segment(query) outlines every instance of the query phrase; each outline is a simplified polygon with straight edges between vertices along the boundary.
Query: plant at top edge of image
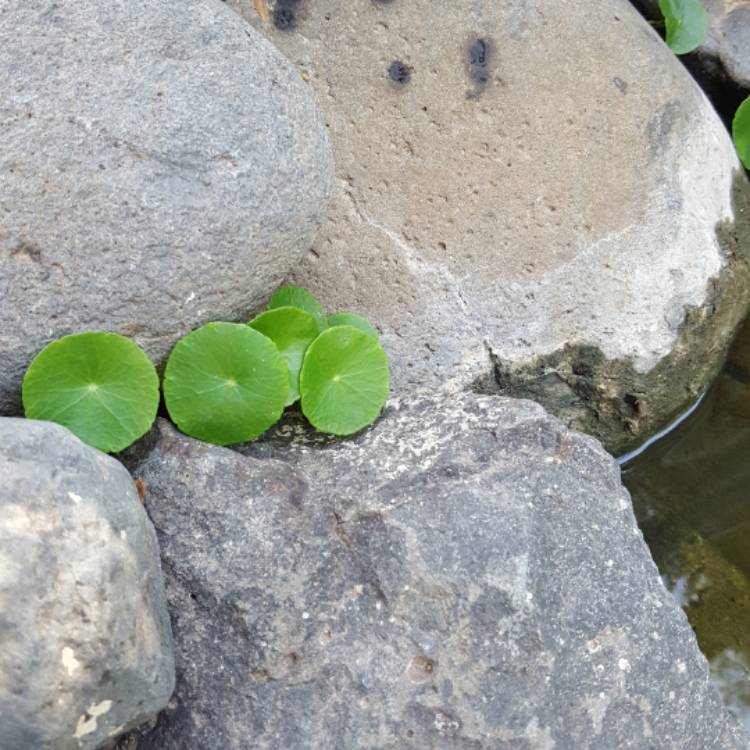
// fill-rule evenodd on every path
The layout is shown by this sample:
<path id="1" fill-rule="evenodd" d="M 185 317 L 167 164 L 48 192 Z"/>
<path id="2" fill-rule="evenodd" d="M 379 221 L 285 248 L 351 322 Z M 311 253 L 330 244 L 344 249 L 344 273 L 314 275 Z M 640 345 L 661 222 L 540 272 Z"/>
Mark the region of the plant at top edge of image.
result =
<path id="1" fill-rule="evenodd" d="M 679 55 L 690 53 L 701 45 L 705 39 L 708 26 L 708 15 L 702 0 L 659 0 L 659 8 L 664 18 L 666 29 L 666 42 L 672 51 Z"/>
<path id="2" fill-rule="evenodd" d="M 708 27 L 708 14 L 702 0 L 659 0 L 659 7 L 664 18 L 666 29 L 666 42 L 672 51 L 679 55 L 692 52 L 704 42 Z M 744 167 L 750 171 L 750 96 L 739 107 L 732 121 L 732 138 L 740 160 Z"/>
<path id="3" fill-rule="evenodd" d="M 750 170 L 750 96 L 748 96 L 740 106 L 737 111 L 733 119 L 732 128 L 732 134 L 735 146 L 740 159 L 746 169 Z"/>
<path id="4" fill-rule="evenodd" d="M 318 301 L 302 287 L 286 286 L 274 293 L 265 312 L 246 324 L 216 322 L 203 325 L 177 342 L 168 358 L 161 387 L 169 416 L 183 433 L 209 443 L 226 445 L 254 440 L 279 420 L 285 407 L 299 401 L 302 412 L 315 429 L 337 435 L 351 435 L 374 422 L 389 395 L 390 375 L 387 356 L 372 325 L 363 317 L 346 311 L 328 316 Z M 159 381 L 153 364 L 137 345 L 121 335 L 101 331 L 67 335 L 47 345 L 32 361 L 23 379 L 22 398 L 26 417 L 60 423 L 91 446 L 110 453 L 122 451 L 148 431 L 156 419 L 159 402 Z"/>

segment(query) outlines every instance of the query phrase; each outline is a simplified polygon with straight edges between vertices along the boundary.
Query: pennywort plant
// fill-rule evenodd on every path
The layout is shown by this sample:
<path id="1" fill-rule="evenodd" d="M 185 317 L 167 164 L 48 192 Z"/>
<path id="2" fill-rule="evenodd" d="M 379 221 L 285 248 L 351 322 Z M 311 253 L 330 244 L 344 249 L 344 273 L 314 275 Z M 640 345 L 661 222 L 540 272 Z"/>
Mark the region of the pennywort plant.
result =
<path id="1" fill-rule="evenodd" d="M 49 344 L 33 359 L 25 375 L 22 387 L 22 399 L 26 418 L 55 422 L 68 428 L 83 441 L 105 452 L 116 452 L 124 449 L 148 431 L 156 418 L 159 401 L 159 381 L 155 368 L 146 355 L 135 343 L 118 334 L 93 332 L 66 336 Z"/>
<path id="2" fill-rule="evenodd" d="M 206 442 L 224 445 L 253 440 L 263 433 L 280 418 L 285 405 L 289 382 L 287 365 L 275 345 L 270 339 L 246 325 L 227 323 L 209 323 L 189 334 L 176 344 L 168 359 L 164 374 L 163 389 L 166 408 L 171 418 L 182 432 Z"/>
<path id="3" fill-rule="evenodd" d="M 182 432 L 204 441 L 224 445 L 254 440 L 280 419 L 285 407 L 299 401 L 303 413 L 316 429 L 336 435 L 351 435 L 374 422 L 389 394 L 390 376 L 387 357 L 370 322 L 348 311 L 327 316 L 322 306 L 307 290 L 293 286 L 279 288 L 269 302 L 269 309 L 246 324 L 215 322 L 204 325 L 176 342 L 165 367 L 162 389 L 168 414 Z M 126 338 L 112 333 L 89 332 L 64 337 L 46 346 L 31 363 L 24 378 L 22 393 L 26 417 L 62 423 L 83 441 L 106 452 L 121 451 L 147 432 L 155 420 L 159 403 L 159 381 L 154 366 L 138 346 Z"/>
<path id="4" fill-rule="evenodd" d="M 739 107 L 733 119 L 732 132 L 734 141 L 739 157 L 746 169 L 750 170 L 750 96 Z"/>
<path id="5" fill-rule="evenodd" d="M 678 55 L 689 53 L 701 45 L 705 38 L 708 26 L 708 16 L 702 0 L 659 0 L 659 7 L 665 21 L 666 29 L 666 44 Z"/>

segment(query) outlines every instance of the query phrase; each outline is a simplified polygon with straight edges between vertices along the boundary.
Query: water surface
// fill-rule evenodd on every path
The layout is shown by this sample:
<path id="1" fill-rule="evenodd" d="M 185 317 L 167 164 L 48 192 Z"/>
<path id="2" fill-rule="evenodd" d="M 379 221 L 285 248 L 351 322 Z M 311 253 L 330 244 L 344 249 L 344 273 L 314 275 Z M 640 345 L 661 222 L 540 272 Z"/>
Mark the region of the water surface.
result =
<path id="1" fill-rule="evenodd" d="M 750 320 L 738 335 L 725 367 L 697 409 L 672 432 L 623 466 L 623 480 L 631 493 L 639 523 L 666 584 L 684 608 L 727 704 L 750 732 L 750 514 Z"/>

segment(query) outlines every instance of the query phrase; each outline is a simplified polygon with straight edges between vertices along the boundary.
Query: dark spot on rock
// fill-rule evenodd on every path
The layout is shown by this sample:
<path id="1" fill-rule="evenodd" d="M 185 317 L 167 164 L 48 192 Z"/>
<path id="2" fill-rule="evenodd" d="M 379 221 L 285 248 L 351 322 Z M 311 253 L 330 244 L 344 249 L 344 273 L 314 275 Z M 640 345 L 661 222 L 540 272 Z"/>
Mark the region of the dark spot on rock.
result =
<path id="1" fill-rule="evenodd" d="M 109 670 L 105 669 L 102 674 L 99 680 L 99 687 L 104 687 L 112 684 L 113 682 L 112 674 Z"/>
<path id="2" fill-rule="evenodd" d="M 11 256 L 25 256 L 36 263 L 40 263 L 42 254 L 40 249 L 26 242 L 22 241 L 9 251 Z"/>
<path id="3" fill-rule="evenodd" d="M 276 8 L 274 11 L 273 18 L 275 26 L 281 30 L 289 30 L 293 28 L 295 19 L 293 10 L 285 8 Z"/>
<path id="4" fill-rule="evenodd" d="M 388 71 L 389 78 L 393 81 L 399 84 L 407 84 L 411 79 L 411 74 L 412 72 L 410 66 L 398 60 L 394 60 L 389 66 Z"/>
<path id="5" fill-rule="evenodd" d="M 456 465 L 449 465 L 443 466 L 438 472 L 443 476 L 449 478 L 454 479 L 459 477 L 461 473 L 460 468 Z"/>
<path id="6" fill-rule="evenodd" d="M 580 377 L 589 378 L 593 377 L 593 371 L 589 364 L 584 361 L 574 361 L 571 366 L 571 370 L 573 374 Z"/>
<path id="7" fill-rule="evenodd" d="M 670 136 L 682 113 L 680 104 L 676 100 L 669 103 L 649 121 L 646 127 L 646 138 L 649 146 L 650 156 L 654 159 L 665 151 L 669 146 L 670 140 Z"/>
<path id="8" fill-rule="evenodd" d="M 626 394 L 623 399 L 626 405 L 631 408 L 634 413 L 638 413 L 640 409 L 640 402 L 636 395 L 630 394 Z"/>
<path id="9" fill-rule="evenodd" d="M 481 86 L 485 85 L 489 82 L 490 73 L 489 69 L 491 54 L 491 48 L 488 40 L 482 38 L 478 38 L 470 44 L 468 52 L 468 65 L 469 75 L 472 81 Z"/>
<path id="10" fill-rule="evenodd" d="M 613 81 L 615 85 L 622 94 L 626 93 L 628 87 L 628 83 L 618 77 L 613 77 Z"/>
<path id="11" fill-rule="evenodd" d="M 297 13 L 300 0 L 277 0 L 273 13 L 273 22 L 277 29 L 285 31 L 293 30 L 297 24 Z"/>

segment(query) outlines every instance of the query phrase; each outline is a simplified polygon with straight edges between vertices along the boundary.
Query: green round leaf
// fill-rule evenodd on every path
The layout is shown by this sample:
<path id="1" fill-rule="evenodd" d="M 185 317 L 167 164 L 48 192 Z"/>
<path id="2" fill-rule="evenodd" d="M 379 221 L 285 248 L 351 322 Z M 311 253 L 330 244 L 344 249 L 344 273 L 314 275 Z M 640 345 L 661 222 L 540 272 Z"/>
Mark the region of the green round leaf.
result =
<path id="1" fill-rule="evenodd" d="M 85 443 L 106 452 L 116 452 L 124 449 L 148 431 L 155 420 L 159 402 L 159 383 L 155 368 L 143 351 L 129 339 L 113 333 L 88 332 L 64 337 L 48 345 L 34 358 L 25 375 L 22 388 L 22 397 L 26 417 L 58 423 L 68 428 Z"/>
<path id="2" fill-rule="evenodd" d="M 705 38 L 708 25 L 708 18 L 706 10 L 701 0 L 659 0 L 659 7 L 665 19 L 666 27 L 666 41 L 669 47 L 677 54 L 684 54 L 692 51 L 702 44 Z"/>
<path id="3" fill-rule="evenodd" d="M 250 322 L 250 326 L 272 340 L 287 363 L 290 379 L 286 407 L 299 400 L 299 376 L 305 351 L 319 333 L 316 319 L 312 314 L 298 308 L 286 306 L 276 308 L 263 313 Z"/>
<path id="4" fill-rule="evenodd" d="M 226 445 L 255 439 L 276 422 L 283 411 L 289 388 L 289 375 L 285 361 L 272 341 L 247 325 L 217 322 L 207 324 L 187 335 L 176 344 L 169 357 L 165 370 L 163 387 L 166 406 L 171 418 L 184 433 L 207 442 Z"/>
<path id="5" fill-rule="evenodd" d="M 291 306 L 305 311 L 313 315 L 317 322 L 319 331 L 322 332 L 327 327 L 325 310 L 317 299 L 305 289 L 301 287 L 289 285 L 289 286 L 280 287 L 270 298 L 268 306 L 269 310 L 281 307 Z"/>
<path id="6" fill-rule="evenodd" d="M 379 338 L 377 332 L 367 319 L 356 314 L 347 312 L 339 312 L 328 317 L 327 322 L 329 327 L 348 325 L 356 328 L 377 339 Z"/>
<path id="7" fill-rule="evenodd" d="M 305 355 L 300 377 L 301 405 L 303 413 L 314 427 L 321 431 L 338 435 L 348 435 L 357 432 L 374 421 L 380 412 L 388 396 L 390 377 L 386 353 L 375 338 L 351 326 L 337 326 L 326 330 L 311 344 Z"/>
<path id="8" fill-rule="evenodd" d="M 750 97 L 748 97 L 740 106 L 735 115 L 732 128 L 734 142 L 741 161 L 746 168 L 750 170 Z"/>

